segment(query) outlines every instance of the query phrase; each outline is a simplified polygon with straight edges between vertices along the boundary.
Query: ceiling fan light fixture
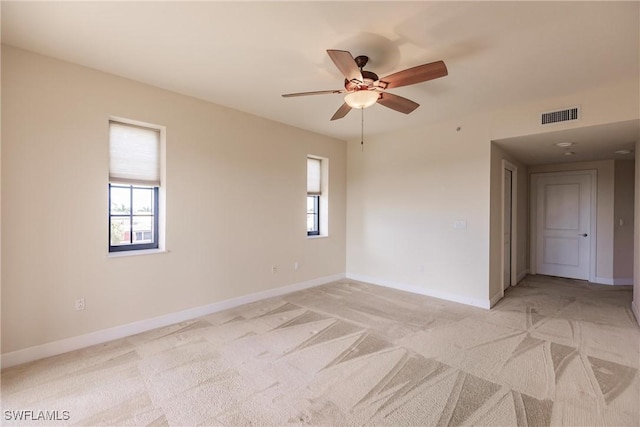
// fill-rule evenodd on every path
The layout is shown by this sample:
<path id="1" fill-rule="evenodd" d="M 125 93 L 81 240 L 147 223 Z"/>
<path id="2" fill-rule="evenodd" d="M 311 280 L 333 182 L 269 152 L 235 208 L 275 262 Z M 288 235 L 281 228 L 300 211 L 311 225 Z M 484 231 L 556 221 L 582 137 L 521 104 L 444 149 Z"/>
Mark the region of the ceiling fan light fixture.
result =
<path id="1" fill-rule="evenodd" d="M 347 94 L 344 99 L 347 104 L 352 108 L 362 109 L 367 108 L 371 106 L 377 102 L 379 95 L 376 91 L 363 90 L 359 90 Z"/>

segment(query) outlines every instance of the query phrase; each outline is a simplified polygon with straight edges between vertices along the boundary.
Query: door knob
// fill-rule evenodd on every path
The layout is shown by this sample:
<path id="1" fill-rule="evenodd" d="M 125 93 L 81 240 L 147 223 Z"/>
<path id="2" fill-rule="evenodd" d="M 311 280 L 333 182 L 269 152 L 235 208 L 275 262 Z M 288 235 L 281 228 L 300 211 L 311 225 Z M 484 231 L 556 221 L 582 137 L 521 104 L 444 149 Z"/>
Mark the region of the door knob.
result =
<path id="1" fill-rule="evenodd" d="M 580 236 L 585 237 L 589 236 L 588 235 L 587 233 L 582 233 L 584 234 L 580 234 Z"/>

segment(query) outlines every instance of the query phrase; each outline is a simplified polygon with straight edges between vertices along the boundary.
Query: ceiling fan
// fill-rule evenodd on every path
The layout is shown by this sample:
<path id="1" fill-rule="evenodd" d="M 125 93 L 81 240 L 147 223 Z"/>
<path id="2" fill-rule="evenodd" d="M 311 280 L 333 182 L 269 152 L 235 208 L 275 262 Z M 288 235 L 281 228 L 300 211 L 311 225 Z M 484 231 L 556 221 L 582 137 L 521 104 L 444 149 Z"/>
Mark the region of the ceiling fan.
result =
<path id="1" fill-rule="evenodd" d="M 341 119 L 353 108 L 363 109 L 377 103 L 397 111 L 408 114 L 415 110 L 420 105 L 406 98 L 385 91 L 388 89 L 415 84 L 446 76 L 448 72 L 444 61 L 438 61 L 421 65 L 391 74 L 383 78 L 379 78 L 374 72 L 362 70 L 369 60 L 368 56 L 358 56 L 354 59 L 350 52 L 341 50 L 327 50 L 328 54 L 340 72 L 345 76 L 344 89 L 283 94 L 282 97 L 291 97 L 326 94 L 346 93 L 345 101 L 332 117 L 331 120 Z"/>

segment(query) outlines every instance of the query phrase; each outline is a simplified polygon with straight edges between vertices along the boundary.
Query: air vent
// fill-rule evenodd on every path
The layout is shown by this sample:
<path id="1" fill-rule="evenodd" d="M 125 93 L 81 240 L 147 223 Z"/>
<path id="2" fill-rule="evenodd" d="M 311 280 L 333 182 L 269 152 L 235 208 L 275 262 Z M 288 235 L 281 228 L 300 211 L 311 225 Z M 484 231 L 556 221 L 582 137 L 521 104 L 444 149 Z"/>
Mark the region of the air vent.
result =
<path id="1" fill-rule="evenodd" d="M 579 116 L 579 107 L 574 107 L 555 111 L 545 112 L 541 113 L 541 124 L 544 125 L 573 120 L 577 120 Z"/>

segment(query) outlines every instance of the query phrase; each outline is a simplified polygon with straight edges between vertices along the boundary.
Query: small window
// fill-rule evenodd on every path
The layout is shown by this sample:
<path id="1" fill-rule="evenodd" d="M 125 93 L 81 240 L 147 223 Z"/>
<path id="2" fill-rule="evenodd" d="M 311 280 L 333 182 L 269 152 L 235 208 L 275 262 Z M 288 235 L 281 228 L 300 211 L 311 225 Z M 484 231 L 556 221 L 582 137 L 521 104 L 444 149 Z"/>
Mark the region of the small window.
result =
<path id="1" fill-rule="evenodd" d="M 158 239 L 156 238 L 158 231 L 158 187 L 144 187 L 140 186 L 109 184 L 110 202 L 110 252 L 137 249 L 153 249 L 158 248 Z"/>
<path id="2" fill-rule="evenodd" d="M 320 235 L 320 207 L 322 191 L 322 163 L 321 159 L 315 158 L 307 158 L 307 235 L 312 236 Z"/>
<path id="3" fill-rule="evenodd" d="M 320 196 L 316 195 L 307 196 L 307 235 L 319 235 L 319 202 Z"/>
<path id="4" fill-rule="evenodd" d="M 110 144 L 109 201 L 109 251 L 114 252 L 147 249 L 155 249 L 159 247 L 158 225 L 159 221 L 159 203 L 158 198 L 160 182 L 160 130 L 110 121 Z"/>

